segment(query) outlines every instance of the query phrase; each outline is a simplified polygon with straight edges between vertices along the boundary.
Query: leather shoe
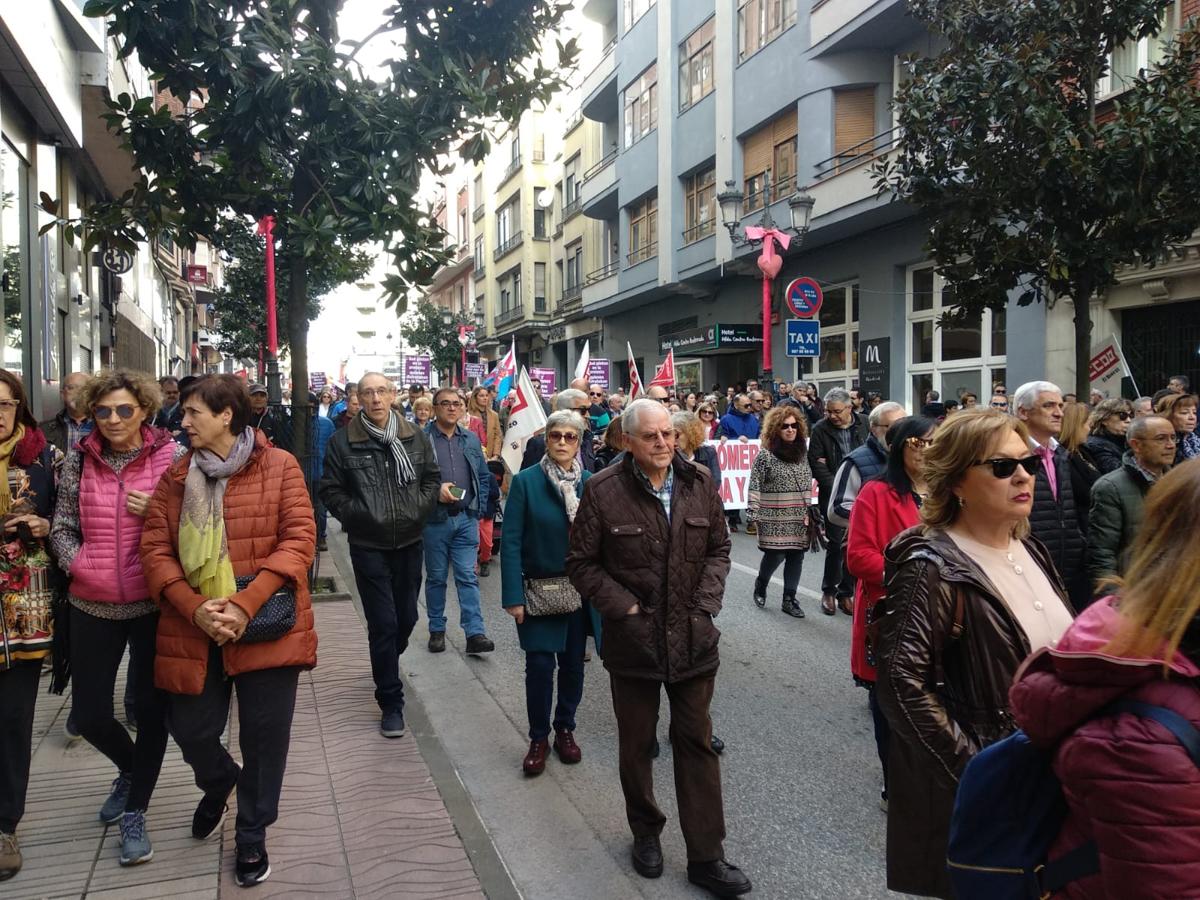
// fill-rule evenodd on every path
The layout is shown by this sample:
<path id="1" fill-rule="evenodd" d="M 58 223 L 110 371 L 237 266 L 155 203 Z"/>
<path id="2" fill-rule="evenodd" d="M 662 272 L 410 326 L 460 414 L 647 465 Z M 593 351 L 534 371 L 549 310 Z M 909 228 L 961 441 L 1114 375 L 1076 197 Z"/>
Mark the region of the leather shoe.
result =
<path id="1" fill-rule="evenodd" d="M 445 651 L 445 632 L 431 632 L 429 637 L 428 646 L 429 653 L 440 653 Z"/>
<path id="2" fill-rule="evenodd" d="M 549 749 L 549 745 L 546 739 L 531 741 L 530 747 L 522 762 L 522 768 L 526 776 L 533 777 L 541 774 L 544 770 Z"/>
<path id="3" fill-rule="evenodd" d="M 725 748 L 725 743 L 721 739 L 714 735 L 710 738 L 710 745 L 712 750 L 719 755 L 724 753 Z"/>
<path id="4" fill-rule="evenodd" d="M 470 655 L 476 655 L 493 651 L 495 644 L 484 634 L 476 634 L 468 637 L 466 643 L 466 653 Z"/>
<path id="5" fill-rule="evenodd" d="M 561 762 L 565 764 L 575 764 L 582 761 L 582 751 L 575 741 L 571 731 L 563 730 L 557 730 L 553 744 L 553 748 L 556 752 Z"/>
<path id="6" fill-rule="evenodd" d="M 835 616 L 837 611 L 836 600 L 834 596 L 830 594 L 823 594 L 821 600 L 821 611 L 828 616 Z"/>
<path id="7" fill-rule="evenodd" d="M 854 598 L 850 596 L 838 598 L 838 605 L 843 613 L 849 616 L 853 616 L 854 608 Z"/>
<path id="8" fill-rule="evenodd" d="M 751 882 L 740 869 L 722 859 L 709 862 L 689 862 L 687 868 L 689 882 L 699 885 L 719 897 L 736 897 L 749 893 L 752 889 Z"/>
<path id="9" fill-rule="evenodd" d="M 635 837 L 632 850 L 632 862 L 636 872 L 646 878 L 657 878 L 661 876 L 663 871 L 663 859 L 659 837 L 655 835 L 640 837 Z"/>

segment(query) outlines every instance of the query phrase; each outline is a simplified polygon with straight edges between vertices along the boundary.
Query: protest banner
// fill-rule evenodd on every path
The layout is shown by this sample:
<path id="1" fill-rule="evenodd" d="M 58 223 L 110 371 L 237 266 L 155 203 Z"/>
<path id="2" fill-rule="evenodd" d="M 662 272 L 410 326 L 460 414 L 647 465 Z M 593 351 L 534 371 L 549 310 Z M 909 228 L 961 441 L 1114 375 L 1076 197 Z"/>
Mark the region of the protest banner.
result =
<path id="1" fill-rule="evenodd" d="M 747 508 L 748 501 L 750 473 L 755 459 L 760 451 L 760 441 L 754 440 L 743 442 L 736 440 L 729 440 L 722 444 L 718 439 L 705 442 L 715 449 L 722 478 L 719 490 L 725 510 L 739 510 Z"/>

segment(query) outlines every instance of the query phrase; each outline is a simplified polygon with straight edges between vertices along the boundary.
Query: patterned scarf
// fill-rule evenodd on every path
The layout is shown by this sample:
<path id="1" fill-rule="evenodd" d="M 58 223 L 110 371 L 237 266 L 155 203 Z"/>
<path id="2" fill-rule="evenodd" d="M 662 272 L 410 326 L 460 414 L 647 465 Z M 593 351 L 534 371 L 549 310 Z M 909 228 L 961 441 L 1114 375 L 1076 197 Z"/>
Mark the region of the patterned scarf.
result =
<path id="1" fill-rule="evenodd" d="M 248 426 L 238 437 L 227 458 L 223 459 L 207 449 L 194 450 L 186 478 L 179 530 L 179 549 L 180 561 L 188 583 L 207 599 L 230 597 L 236 590 L 235 578 L 229 554 L 224 517 L 223 500 L 228 479 L 244 468 L 251 458 L 255 445 L 255 430 Z"/>
<path id="2" fill-rule="evenodd" d="M 0 444 L 0 515 L 6 515 L 10 512 L 12 505 L 12 497 L 8 474 L 8 469 L 14 450 L 21 441 L 25 434 L 25 425 L 18 423 L 9 438 Z"/>
<path id="3" fill-rule="evenodd" d="M 416 475 L 402 442 L 398 437 L 398 414 L 393 410 L 389 414 L 386 430 L 378 427 L 367 417 L 365 411 L 359 411 L 359 420 L 369 435 L 378 443 L 390 449 L 397 465 L 398 480 L 401 487 L 407 486 L 416 480 Z"/>
<path id="4" fill-rule="evenodd" d="M 579 504 L 576 488 L 582 476 L 582 467 L 577 456 L 572 458 L 570 470 L 564 470 L 546 454 L 541 459 L 540 466 L 552 484 L 557 486 L 561 492 L 569 522 L 573 523 Z"/>

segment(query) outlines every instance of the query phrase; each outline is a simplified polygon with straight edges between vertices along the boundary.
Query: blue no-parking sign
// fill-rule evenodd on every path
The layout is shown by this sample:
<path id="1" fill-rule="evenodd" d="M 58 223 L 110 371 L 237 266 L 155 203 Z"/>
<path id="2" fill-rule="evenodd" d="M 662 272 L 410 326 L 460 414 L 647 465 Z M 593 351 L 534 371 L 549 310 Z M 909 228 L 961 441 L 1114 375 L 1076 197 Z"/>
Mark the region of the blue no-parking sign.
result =
<path id="1" fill-rule="evenodd" d="M 792 280 L 788 285 L 785 292 L 785 299 L 788 306 L 795 316 L 802 319 L 808 319 L 816 317 L 823 303 L 823 292 L 818 282 L 811 277 L 803 276 Z"/>
<path id="2" fill-rule="evenodd" d="M 788 319 L 786 323 L 786 356 L 791 357 L 819 357 L 820 343 L 820 324 L 818 320 L 802 319 Z"/>

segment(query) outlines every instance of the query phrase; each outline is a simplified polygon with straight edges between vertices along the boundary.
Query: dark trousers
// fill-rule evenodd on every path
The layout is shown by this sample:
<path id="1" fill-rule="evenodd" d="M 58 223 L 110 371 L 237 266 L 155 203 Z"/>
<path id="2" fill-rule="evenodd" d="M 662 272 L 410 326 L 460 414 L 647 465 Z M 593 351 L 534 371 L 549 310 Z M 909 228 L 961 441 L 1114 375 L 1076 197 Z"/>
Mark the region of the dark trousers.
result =
<path id="1" fill-rule="evenodd" d="M 888 782 L 888 750 L 890 738 L 890 726 L 879 704 L 874 684 L 869 689 L 869 705 L 872 716 L 874 728 L 874 735 L 883 776 L 883 789 L 886 794 Z"/>
<path id="2" fill-rule="evenodd" d="M 350 544 L 350 555 L 367 625 L 369 652 L 375 689 L 375 698 L 382 711 L 403 710 L 404 691 L 399 668 L 399 656 L 404 653 L 418 619 L 417 602 L 422 582 L 423 544 L 419 541 L 406 547 L 390 550 L 369 549 Z"/>
<path id="3" fill-rule="evenodd" d="M 10 669 L 0 671 L 0 832 L 11 834 L 15 832 L 24 812 L 31 762 L 34 712 L 39 687 L 42 664 L 40 660 L 16 662 Z"/>
<path id="4" fill-rule="evenodd" d="M 299 667 L 284 667 L 247 672 L 231 677 L 225 676 L 220 648 L 211 643 L 204 687 L 199 695 L 170 694 L 169 726 L 186 762 L 193 768 L 196 784 L 204 793 L 224 794 L 237 779 L 237 813 L 235 839 L 238 846 L 264 843 L 267 828 L 277 820 L 279 801 L 287 760 L 299 672 Z M 239 744 L 243 765 L 239 776 L 237 764 L 220 741 L 228 721 L 231 692 L 236 687 L 238 698 Z"/>
<path id="5" fill-rule="evenodd" d="M 126 810 L 146 810 L 160 773 L 168 739 L 165 717 L 167 695 L 155 688 L 153 673 L 158 612 L 124 620 L 110 620 L 97 617 L 71 606 L 70 644 L 73 693 L 72 706 L 76 726 L 82 736 L 133 780 Z M 130 648 L 129 671 L 133 673 L 135 718 L 138 727 L 135 741 L 114 716 L 113 691 L 127 642 Z"/>
<path id="6" fill-rule="evenodd" d="M 649 750 L 655 741 L 661 690 L 665 687 L 670 707 L 669 735 L 672 747 L 674 777 L 681 824 L 689 861 L 705 862 L 723 858 L 725 831 L 719 758 L 711 746 L 712 730 L 709 709 L 714 689 L 714 676 L 700 677 L 672 684 L 646 679 L 626 678 L 610 673 L 611 691 L 618 729 L 620 774 L 629 824 L 634 837 L 660 835 L 666 820 L 653 795 L 653 762 Z"/>
<path id="7" fill-rule="evenodd" d="M 845 565 L 846 528 L 835 525 L 826 518 L 826 531 L 828 540 L 822 582 L 822 593 L 841 598 L 854 597 L 856 580 L 848 571 Z"/>
<path id="8" fill-rule="evenodd" d="M 760 564 L 758 577 L 764 588 L 782 562 L 784 565 L 784 594 L 795 595 L 800 580 L 805 552 L 804 550 L 764 550 Z"/>
<path id="9" fill-rule="evenodd" d="M 527 651 L 525 681 L 530 740 L 542 740 L 547 738 L 551 729 L 550 715 L 553 702 L 556 656 L 558 669 L 558 701 L 554 713 L 553 730 L 575 731 L 575 714 L 582 697 L 584 681 L 584 656 L 586 640 L 585 610 L 581 609 L 569 615 L 565 651 L 557 653 L 546 651 Z"/>

